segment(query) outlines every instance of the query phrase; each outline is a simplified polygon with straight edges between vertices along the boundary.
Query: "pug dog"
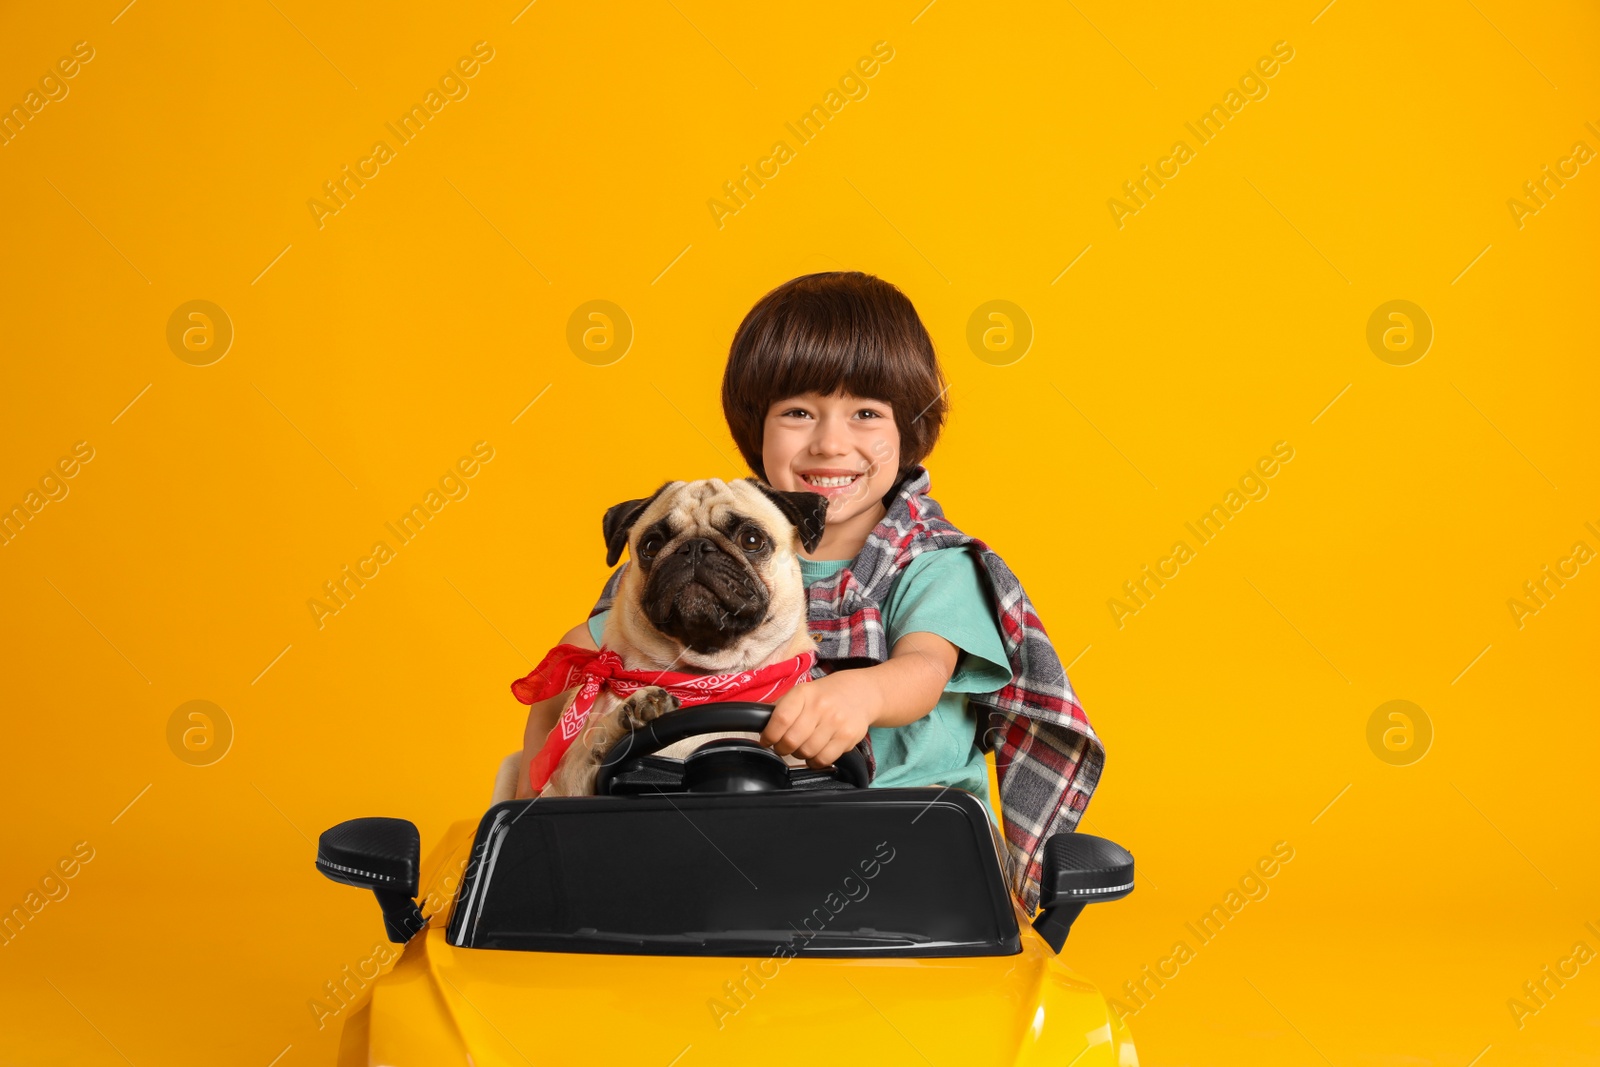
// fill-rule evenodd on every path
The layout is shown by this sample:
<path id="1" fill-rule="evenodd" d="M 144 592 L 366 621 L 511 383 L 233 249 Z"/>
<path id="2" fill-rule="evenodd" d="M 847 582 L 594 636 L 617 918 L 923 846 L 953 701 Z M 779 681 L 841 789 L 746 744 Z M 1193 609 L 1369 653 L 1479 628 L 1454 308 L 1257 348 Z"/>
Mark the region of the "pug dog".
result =
<path id="1" fill-rule="evenodd" d="M 626 546 L 632 563 L 624 572 L 601 638 L 601 645 L 616 652 L 628 669 L 672 670 L 719 674 L 758 669 L 815 650 L 807 628 L 807 600 L 796 549 L 814 550 L 822 539 L 828 502 L 820 493 L 778 491 L 753 478 L 729 482 L 716 479 L 668 482 L 649 497 L 616 504 L 602 519 L 609 567 L 616 564 Z M 603 688 L 581 732 L 554 771 L 541 796 L 591 795 L 602 754 L 628 731 L 678 709 L 678 700 L 659 687 L 648 687 L 622 699 Z M 689 742 L 697 747 L 710 735 Z"/>

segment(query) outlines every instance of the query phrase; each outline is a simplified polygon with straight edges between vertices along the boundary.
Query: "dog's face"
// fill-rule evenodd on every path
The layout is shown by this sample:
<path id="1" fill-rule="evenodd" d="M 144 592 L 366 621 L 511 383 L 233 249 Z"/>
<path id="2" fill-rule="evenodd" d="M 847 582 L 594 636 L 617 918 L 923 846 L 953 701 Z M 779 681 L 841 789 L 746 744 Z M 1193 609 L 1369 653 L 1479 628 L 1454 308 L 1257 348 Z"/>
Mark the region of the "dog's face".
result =
<path id="1" fill-rule="evenodd" d="M 807 609 L 796 549 L 812 550 L 821 540 L 828 501 L 819 494 L 778 492 L 751 479 L 731 482 L 708 480 L 668 483 L 647 499 L 626 501 L 607 511 L 604 522 L 609 565 L 614 565 L 626 545 L 632 561 L 621 582 L 611 618 L 629 648 L 663 667 L 674 664 L 715 673 L 754 667 L 805 627 Z"/>

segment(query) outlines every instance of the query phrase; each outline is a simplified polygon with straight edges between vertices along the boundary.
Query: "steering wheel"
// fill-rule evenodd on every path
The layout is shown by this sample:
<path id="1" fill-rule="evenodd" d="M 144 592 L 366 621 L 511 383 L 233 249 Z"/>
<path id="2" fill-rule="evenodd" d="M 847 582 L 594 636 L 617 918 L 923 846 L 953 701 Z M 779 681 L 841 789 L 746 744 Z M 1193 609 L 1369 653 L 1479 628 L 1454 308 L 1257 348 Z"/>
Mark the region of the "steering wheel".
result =
<path id="1" fill-rule="evenodd" d="M 662 749 L 691 737 L 718 732 L 761 732 L 769 721 L 774 705 L 748 702 L 722 702 L 673 711 L 622 736 L 604 755 L 595 780 L 596 795 L 610 796 L 626 766 L 641 764 L 650 791 L 755 792 L 811 787 L 818 783 L 867 788 L 870 776 L 865 758 L 855 747 L 842 754 L 828 771 L 803 767 L 790 768 L 779 754 L 751 740 L 734 738 L 715 739 L 699 747 L 680 763 L 665 758 L 649 759 Z"/>

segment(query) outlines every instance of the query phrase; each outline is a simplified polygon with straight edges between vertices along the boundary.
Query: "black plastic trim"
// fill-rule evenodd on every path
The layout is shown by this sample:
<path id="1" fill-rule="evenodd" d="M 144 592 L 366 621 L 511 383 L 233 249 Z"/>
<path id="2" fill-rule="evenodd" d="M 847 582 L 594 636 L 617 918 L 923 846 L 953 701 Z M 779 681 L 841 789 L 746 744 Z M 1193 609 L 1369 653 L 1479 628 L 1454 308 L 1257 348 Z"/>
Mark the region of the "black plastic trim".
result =
<path id="1" fill-rule="evenodd" d="M 585 941 L 566 936 L 538 934 L 500 935 L 501 940 L 520 943 L 492 946 L 479 943 L 484 933 L 478 929 L 499 853 L 512 827 L 527 814 L 542 819 L 560 818 L 563 814 L 603 812 L 625 820 L 631 811 L 675 811 L 693 822 L 695 812 L 735 805 L 743 809 L 776 811 L 819 806 L 852 805 L 903 813 L 908 827 L 932 808 L 954 809 L 962 815 L 980 856 L 989 858 L 983 881 L 999 938 L 978 942 L 947 942 L 934 945 L 829 947 L 808 945 L 803 954 L 810 958 L 944 958 L 1019 954 L 1022 946 L 1016 911 L 996 851 L 989 816 L 977 798 L 960 789 L 923 788 L 852 790 L 836 792 L 792 791 L 729 794 L 647 793 L 629 796 L 553 798 L 503 801 L 491 807 L 480 820 L 469 864 L 446 933 L 447 942 L 456 947 L 567 953 L 655 956 L 762 957 L 773 955 L 773 942 L 764 940 L 737 947 L 728 941 L 700 944 L 652 941 L 619 937 Z"/>
<path id="2" fill-rule="evenodd" d="M 1073 924 L 1088 903 L 1112 901 L 1128 895 L 1134 888 L 1134 857 L 1126 849 L 1107 839 L 1088 834 L 1067 832 L 1054 835 L 1045 844 L 1041 861 L 1039 910 L 1033 922 L 1034 929 L 1059 954 Z"/>
<path id="3" fill-rule="evenodd" d="M 418 889 L 420 854 L 420 835 L 415 825 L 406 820 L 383 817 L 369 817 L 344 821 L 320 835 L 315 865 L 322 874 L 335 882 L 372 890 L 382 910 L 387 935 L 392 942 L 405 943 L 426 925 L 414 898 Z"/>

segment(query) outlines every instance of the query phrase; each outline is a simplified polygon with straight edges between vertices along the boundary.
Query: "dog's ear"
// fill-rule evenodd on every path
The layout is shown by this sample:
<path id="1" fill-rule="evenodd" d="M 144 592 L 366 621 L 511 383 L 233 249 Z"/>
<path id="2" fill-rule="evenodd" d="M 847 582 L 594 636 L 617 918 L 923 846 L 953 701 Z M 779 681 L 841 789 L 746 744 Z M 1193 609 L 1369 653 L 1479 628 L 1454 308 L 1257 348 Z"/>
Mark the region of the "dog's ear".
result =
<path id="1" fill-rule="evenodd" d="M 829 503 L 827 498 L 821 494 L 809 492 L 794 492 L 777 490 L 756 478 L 747 478 L 750 482 L 772 501 L 794 526 L 799 534 L 804 549 L 809 552 L 815 550 L 823 536 Z"/>
<path id="2" fill-rule="evenodd" d="M 605 512 L 603 519 L 603 531 L 607 552 L 606 565 L 613 568 L 620 558 L 632 528 L 640 515 L 659 495 L 674 483 L 666 482 L 647 498 L 628 500 L 614 505 Z"/>

